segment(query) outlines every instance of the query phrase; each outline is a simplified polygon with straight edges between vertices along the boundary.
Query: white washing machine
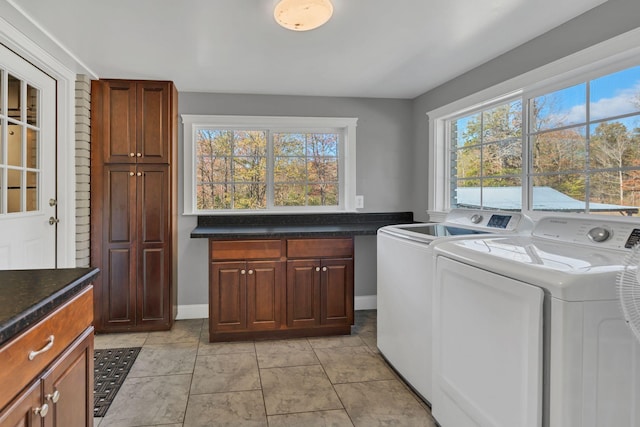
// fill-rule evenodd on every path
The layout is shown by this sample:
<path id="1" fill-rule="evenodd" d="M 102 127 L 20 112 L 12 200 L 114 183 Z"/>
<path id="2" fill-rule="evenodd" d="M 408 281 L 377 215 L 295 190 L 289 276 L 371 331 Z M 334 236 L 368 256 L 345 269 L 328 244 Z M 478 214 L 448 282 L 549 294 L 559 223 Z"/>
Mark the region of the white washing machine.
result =
<path id="1" fill-rule="evenodd" d="M 444 222 L 408 224 L 388 226 L 379 229 L 377 235 L 377 344 L 381 353 L 410 386 L 427 402 L 431 402 L 432 378 L 432 288 L 433 274 L 432 243 L 476 234 L 491 233 L 512 234 L 531 230 L 532 222 L 521 213 L 465 209 L 454 209 L 447 216 Z"/>
<path id="2" fill-rule="evenodd" d="M 616 275 L 622 270 L 625 256 L 640 237 L 640 220 L 612 217 L 583 216 L 579 217 L 546 217 L 537 222 L 530 236 L 493 237 L 485 239 L 472 238 L 447 242 L 434 246 L 436 277 L 434 287 L 434 393 L 432 413 L 442 427 L 486 426 L 517 427 L 540 426 L 563 427 L 640 427 L 640 346 L 625 322 L 618 303 L 616 291 Z"/>

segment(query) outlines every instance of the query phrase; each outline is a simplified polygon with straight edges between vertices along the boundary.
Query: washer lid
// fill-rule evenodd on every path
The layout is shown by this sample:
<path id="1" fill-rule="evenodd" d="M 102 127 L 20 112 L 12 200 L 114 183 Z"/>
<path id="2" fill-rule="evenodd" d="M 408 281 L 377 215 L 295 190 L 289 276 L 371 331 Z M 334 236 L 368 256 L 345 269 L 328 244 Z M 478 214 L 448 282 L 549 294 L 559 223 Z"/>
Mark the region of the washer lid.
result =
<path id="1" fill-rule="evenodd" d="M 529 236 L 507 236 L 509 237 L 473 238 L 443 242 L 434 247 L 435 255 L 447 257 L 489 271 L 546 289 L 555 297 L 566 301 L 611 300 L 617 299 L 616 290 L 616 274 L 624 268 L 623 264 L 625 251 L 600 249 L 550 241 Z"/>

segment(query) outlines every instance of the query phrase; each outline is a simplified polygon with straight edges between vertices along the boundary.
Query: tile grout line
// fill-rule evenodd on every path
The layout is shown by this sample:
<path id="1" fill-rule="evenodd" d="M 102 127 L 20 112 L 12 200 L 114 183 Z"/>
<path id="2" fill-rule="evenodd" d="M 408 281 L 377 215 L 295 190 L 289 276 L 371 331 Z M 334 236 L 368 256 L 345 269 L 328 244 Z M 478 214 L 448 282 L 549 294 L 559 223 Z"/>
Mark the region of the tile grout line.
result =
<path id="1" fill-rule="evenodd" d="M 343 409 L 350 421 L 353 426 L 355 426 L 355 423 L 345 405 L 342 399 L 335 388 L 335 386 L 331 379 L 327 373 L 325 367 L 322 362 L 318 356 L 316 352 L 316 350 L 312 345 L 312 349 L 315 355 L 318 360 L 323 371 L 329 381 L 330 384 Z M 311 346 L 311 343 L 308 344 Z"/>
<path id="2" fill-rule="evenodd" d="M 267 427 L 269 426 L 269 415 L 267 411 L 266 402 L 263 383 L 262 380 L 262 370 L 259 363 L 257 353 L 257 349 L 255 339 L 253 342 L 254 351 L 254 355 L 256 360 L 256 365 L 258 370 L 258 374 L 260 383 L 260 390 L 262 397 L 262 401 L 265 413 L 265 419 Z"/>

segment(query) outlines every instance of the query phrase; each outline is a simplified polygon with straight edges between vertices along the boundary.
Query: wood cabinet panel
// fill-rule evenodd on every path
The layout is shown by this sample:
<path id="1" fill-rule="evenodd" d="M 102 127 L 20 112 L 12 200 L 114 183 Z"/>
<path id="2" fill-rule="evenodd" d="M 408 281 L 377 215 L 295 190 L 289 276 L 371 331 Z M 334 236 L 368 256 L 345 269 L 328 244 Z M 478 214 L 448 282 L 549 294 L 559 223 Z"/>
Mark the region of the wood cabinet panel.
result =
<path id="1" fill-rule="evenodd" d="M 238 262 L 215 262 L 211 264 L 210 277 L 210 328 L 214 331 L 229 331 L 245 329 L 247 325 L 246 318 L 246 288 L 244 275 L 241 271 L 246 271 L 246 264 L 243 260 Z"/>
<path id="2" fill-rule="evenodd" d="M 102 310 L 104 314 L 103 319 L 106 324 L 132 324 L 135 320 L 131 303 L 135 297 L 133 285 L 135 279 L 132 275 L 132 271 L 135 271 L 135 262 L 129 247 L 124 248 L 108 249 L 107 255 L 109 260 L 103 264 L 109 267 L 103 274 L 103 301 L 106 303 Z"/>
<path id="3" fill-rule="evenodd" d="M 43 421 L 42 417 L 34 412 L 34 409 L 41 408 L 42 396 L 42 391 L 40 381 L 36 381 L 19 396 L 6 408 L 0 412 L 0 426 L 7 427 L 39 427 L 43 425 Z"/>
<path id="4" fill-rule="evenodd" d="M 168 197 L 169 193 L 167 190 L 171 184 L 169 166 L 165 165 L 141 165 L 136 168 L 140 176 L 137 176 L 136 184 L 138 200 L 138 217 L 136 223 L 138 224 L 139 242 L 143 244 L 165 244 L 170 237 L 170 218 L 169 213 L 166 208 L 169 204 Z"/>
<path id="5" fill-rule="evenodd" d="M 168 320 L 171 316 L 171 271 L 170 267 L 172 258 L 170 250 L 171 232 L 170 216 L 167 207 L 169 203 L 167 190 L 171 183 L 169 165 L 156 165 L 147 164 L 136 167 L 141 176 L 137 176 L 137 215 L 135 223 L 137 227 L 137 249 L 139 254 L 136 298 L 137 304 L 137 310 L 136 323 L 141 326 L 168 326 Z"/>
<path id="6" fill-rule="evenodd" d="M 49 405 L 49 412 L 45 418 L 45 427 L 88 426 L 93 424 L 93 329 L 89 328 L 75 343 L 42 376 L 44 395 L 43 401 Z"/>
<path id="7" fill-rule="evenodd" d="M 247 263 L 247 328 L 254 330 L 262 330 L 277 329 L 280 325 L 281 301 L 282 263 L 278 261 L 253 261 Z"/>
<path id="8" fill-rule="evenodd" d="M 170 87 L 167 83 L 159 82 L 138 82 L 137 87 L 138 114 L 137 118 L 139 131 L 137 153 L 142 154 L 138 158 L 138 163 L 168 163 L 171 132 L 170 99 Z"/>
<path id="9" fill-rule="evenodd" d="M 320 294 L 320 285 L 319 262 L 315 260 L 289 260 L 287 263 L 287 324 L 291 327 L 313 327 L 320 324 L 320 311 L 321 307 Z"/>
<path id="10" fill-rule="evenodd" d="M 348 257 L 353 256 L 353 238 L 313 238 L 309 239 L 287 239 L 287 258 L 310 258 L 333 257 Z"/>
<path id="11" fill-rule="evenodd" d="M 105 163 L 134 163 L 136 158 L 129 155 L 136 152 L 136 87 L 134 82 L 122 81 L 110 81 L 100 85 L 100 97 L 104 114 L 104 121 L 101 126 L 104 137 L 103 151 Z M 98 90 L 92 87 L 92 93 Z"/>
<path id="12" fill-rule="evenodd" d="M 322 277 L 321 282 L 322 305 L 321 310 L 321 323 L 326 325 L 335 324 L 341 325 L 348 324 L 353 324 L 353 263 L 353 258 L 347 258 L 343 259 L 333 259 L 323 260 L 321 270 Z"/>
<path id="13" fill-rule="evenodd" d="M 281 240 L 267 239 L 263 240 L 210 240 L 210 260 L 227 260 L 240 259 L 244 260 L 255 259 L 261 259 L 280 258 L 282 252 L 281 247 Z"/>
<path id="14" fill-rule="evenodd" d="M 132 243 L 134 238 L 131 225 L 135 213 L 136 191 L 134 171 L 132 167 L 127 165 L 116 165 L 105 168 L 104 185 L 104 192 L 107 203 L 106 202 L 107 211 L 105 214 L 105 238 L 108 245 L 123 243 L 127 245 Z"/>

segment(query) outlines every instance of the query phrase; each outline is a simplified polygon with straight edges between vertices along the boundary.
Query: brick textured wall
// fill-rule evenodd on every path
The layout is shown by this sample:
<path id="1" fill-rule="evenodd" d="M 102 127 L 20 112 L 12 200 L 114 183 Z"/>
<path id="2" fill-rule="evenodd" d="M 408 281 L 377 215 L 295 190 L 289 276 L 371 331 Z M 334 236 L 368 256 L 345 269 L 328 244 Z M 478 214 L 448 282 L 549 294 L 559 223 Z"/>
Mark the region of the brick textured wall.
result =
<path id="1" fill-rule="evenodd" d="M 76 266 L 81 267 L 86 267 L 90 265 L 90 90 L 91 86 L 89 77 L 85 75 L 77 75 L 75 90 L 75 157 L 76 179 Z"/>

